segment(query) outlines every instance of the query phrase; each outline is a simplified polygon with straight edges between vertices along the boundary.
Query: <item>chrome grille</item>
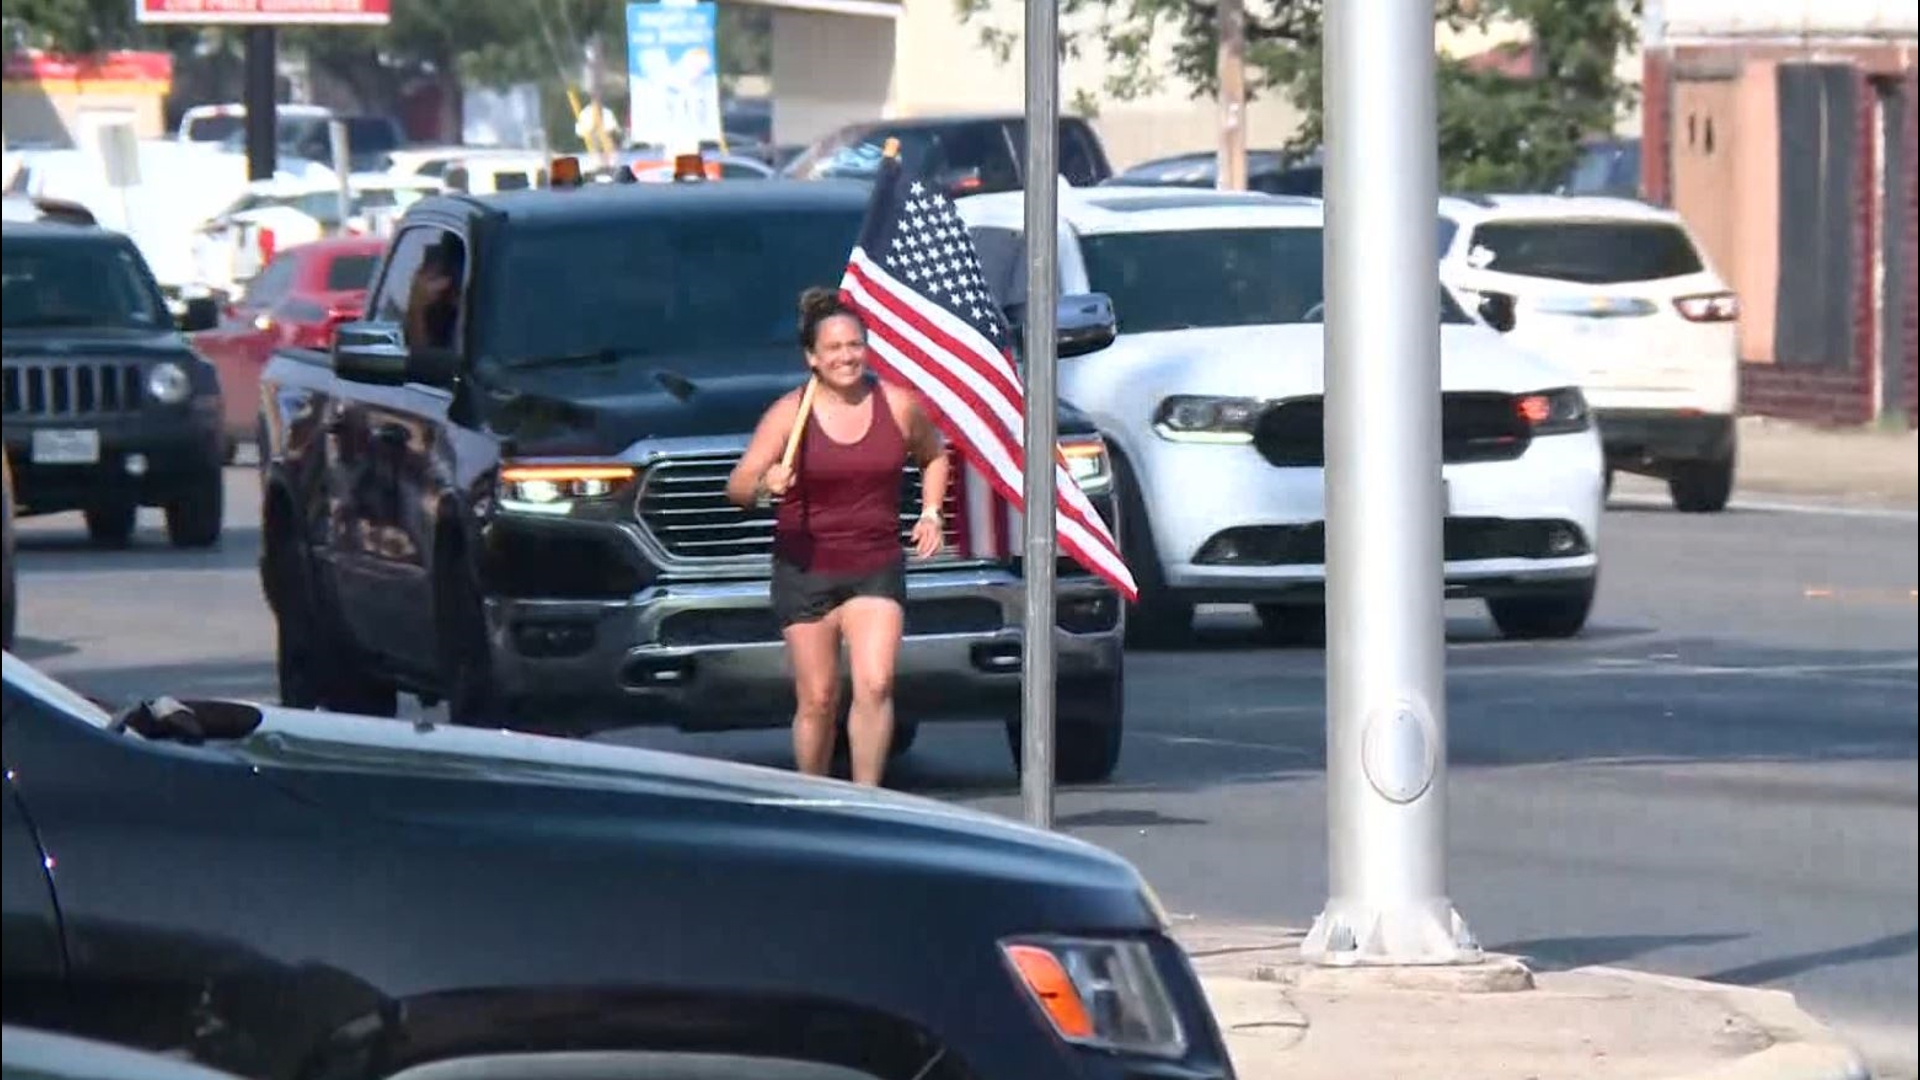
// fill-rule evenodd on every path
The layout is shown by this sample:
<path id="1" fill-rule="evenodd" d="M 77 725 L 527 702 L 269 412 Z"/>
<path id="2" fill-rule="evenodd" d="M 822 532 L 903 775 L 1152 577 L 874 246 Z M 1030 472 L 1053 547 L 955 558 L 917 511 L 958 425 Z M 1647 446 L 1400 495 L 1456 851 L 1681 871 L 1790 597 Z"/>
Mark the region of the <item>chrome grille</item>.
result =
<path id="1" fill-rule="evenodd" d="M 6 365 L 0 387 L 0 413 L 11 418 L 61 418 L 131 412 L 139 409 L 142 398 L 142 374 L 137 362 L 81 362 L 62 364 L 23 363 Z"/>
<path id="2" fill-rule="evenodd" d="M 772 554 L 774 507 L 743 510 L 726 500 L 726 481 L 738 458 L 733 456 L 705 455 L 666 458 L 646 469 L 637 500 L 637 516 L 643 526 L 669 557 L 678 560 L 709 561 L 769 558 Z M 902 477 L 901 535 L 903 546 L 908 540 L 919 513 L 920 472 L 910 464 Z M 950 487 L 945 503 L 946 540 L 950 551 L 957 542 L 956 500 Z"/>

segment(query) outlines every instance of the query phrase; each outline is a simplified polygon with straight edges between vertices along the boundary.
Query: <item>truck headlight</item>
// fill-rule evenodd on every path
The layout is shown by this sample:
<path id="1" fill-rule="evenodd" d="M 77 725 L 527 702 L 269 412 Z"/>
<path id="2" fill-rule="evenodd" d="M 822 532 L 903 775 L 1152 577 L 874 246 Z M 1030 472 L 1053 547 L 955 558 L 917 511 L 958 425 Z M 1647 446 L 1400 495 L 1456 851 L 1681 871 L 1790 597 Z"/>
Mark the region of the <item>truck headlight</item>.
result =
<path id="1" fill-rule="evenodd" d="M 146 385 L 149 394 L 157 401 L 163 404 L 177 404 L 185 400 L 191 395 L 192 389 L 190 375 L 179 365 L 170 361 L 164 361 L 154 365 L 147 373 Z"/>
<path id="2" fill-rule="evenodd" d="M 1172 441 L 1244 444 L 1252 442 L 1254 426 L 1266 404 L 1258 399 L 1193 395 L 1177 395 L 1163 399 L 1156 411 L 1152 426 L 1158 435 Z"/>
<path id="3" fill-rule="evenodd" d="M 497 485 L 497 504 L 504 511 L 562 516 L 569 514 L 578 504 L 609 499 L 621 492 L 632 482 L 635 471 L 631 466 L 611 464 L 508 464 L 501 467 Z"/>
<path id="4" fill-rule="evenodd" d="M 1591 423 L 1591 414 L 1583 394 L 1577 388 L 1567 387 L 1516 396 L 1515 407 L 1522 419 L 1527 422 L 1535 436 L 1571 433 L 1587 430 Z"/>
<path id="5" fill-rule="evenodd" d="M 1145 941 L 1048 936 L 1003 941 L 1001 948 L 1014 974 L 1057 1035 L 1069 1043 L 1102 1050 L 1175 1059 L 1186 1053 L 1187 1041 L 1175 1009 Z"/>
<path id="6" fill-rule="evenodd" d="M 1085 493 L 1096 494 L 1110 487 L 1112 475 L 1110 460 L 1103 440 L 1098 436 L 1069 436 L 1059 440 L 1058 447 L 1065 460 L 1069 473 Z"/>

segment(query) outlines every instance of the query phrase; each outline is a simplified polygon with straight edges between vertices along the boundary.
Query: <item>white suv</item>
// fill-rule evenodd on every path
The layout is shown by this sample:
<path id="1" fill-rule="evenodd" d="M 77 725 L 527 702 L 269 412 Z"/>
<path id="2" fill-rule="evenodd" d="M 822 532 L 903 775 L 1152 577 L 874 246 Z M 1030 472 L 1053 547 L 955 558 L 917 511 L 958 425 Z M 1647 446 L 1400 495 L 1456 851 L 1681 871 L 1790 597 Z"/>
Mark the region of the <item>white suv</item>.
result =
<path id="1" fill-rule="evenodd" d="M 1597 415 L 1610 475 L 1616 469 L 1666 480 L 1675 506 L 1685 512 L 1714 512 L 1725 508 L 1733 487 L 1738 386 L 1737 300 L 1676 213 L 1635 201 L 1615 198 L 1524 195 L 1442 199 L 1440 213 L 1456 227 L 1441 253 L 1442 277 L 1466 306 L 1479 310 L 1517 344 L 1574 370 Z"/>
<path id="2" fill-rule="evenodd" d="M 1060 191 L 1061 295 L 1103 293 L 1112 301 L 1119 334 L 1111 347 L 1058 364 L 1060 396 L 1095 419 L 1112 452 L 1121 512 L 1119 538 L 1142 593 L 1126 624 L 1130 641 L 1171 643 L 1189 635 L 1196 602 L 1249 602 L 1275 637 L 1317 637 L 1324 627 L 1323 310 L 1323 214 L 1319 200 L 1201 190 L 1105 186 Z M 1435 278 L 1441 301 L 1442 469 L 1447 497 L 1444 571 L 1448 596 L 1483 598 L 1501 631 L 1515 637 L 1568 637 L 1583 628 L 1594 597 L 1604 474 L 1599 441 L 1572 375 L 1511 345 L 1448 298 Z M 1022 194 L 1015 192 L 964 197 L 956 204 L 978 247 L 989 286 L 1003 305 L 1025 302 Z"/>

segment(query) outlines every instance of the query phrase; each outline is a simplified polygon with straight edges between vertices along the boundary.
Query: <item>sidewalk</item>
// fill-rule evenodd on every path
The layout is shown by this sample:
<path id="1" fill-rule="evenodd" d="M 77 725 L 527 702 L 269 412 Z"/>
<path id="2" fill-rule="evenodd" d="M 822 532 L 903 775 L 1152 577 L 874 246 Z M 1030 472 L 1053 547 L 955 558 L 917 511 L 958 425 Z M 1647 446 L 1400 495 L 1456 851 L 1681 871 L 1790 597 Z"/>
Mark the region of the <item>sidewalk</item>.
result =
<path id="1" fill-rule="evenodd" d="M 1764 417 L 1743 417 L 1739 422 L 1735 497 L 1772 495 L 1821 496 L 1852 502 L 1913 507 L 1920 502 L 1920 437 L 1912 430 L 1894 432 L 1869 429 L 1822 429 Z"/>
<path id="2" fill-rule="evenodd" d="M 1554 973 L 1531 972 L 1512 958 L 1490 957 L 1487 964 L 1455 969 L 1329 969 L 1301 963 L 1296 952 L 1301 932 L 1269 927 L 1193 924 L 1174 931 L 1192 958 L 1227 1041 L 1240 1080 L 1815 1080 L 1868 1080 L 1868 1071 L 1856 1053 L 1796 1006 L 1791 995 L 1597 967 Z"/>

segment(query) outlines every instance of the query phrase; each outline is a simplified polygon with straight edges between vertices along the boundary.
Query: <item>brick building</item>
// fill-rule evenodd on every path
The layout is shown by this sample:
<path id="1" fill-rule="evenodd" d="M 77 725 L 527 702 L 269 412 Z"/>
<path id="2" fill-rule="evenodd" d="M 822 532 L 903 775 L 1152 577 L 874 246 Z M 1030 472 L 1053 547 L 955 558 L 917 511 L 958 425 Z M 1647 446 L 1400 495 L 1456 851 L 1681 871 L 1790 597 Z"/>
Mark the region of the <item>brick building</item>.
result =
<path id="1" fill-rule="evenodd" d="M 1916 11 L 1909 0 L 1667 0 L 1650 5 L 1644 43 L 1643 170 L 1649 198 L 1671 204 L 1686 217 L 1740 296 L 1743 410 L 1826 424 L 1916 423 L 1916 366 L 1916 221 Z"/>

